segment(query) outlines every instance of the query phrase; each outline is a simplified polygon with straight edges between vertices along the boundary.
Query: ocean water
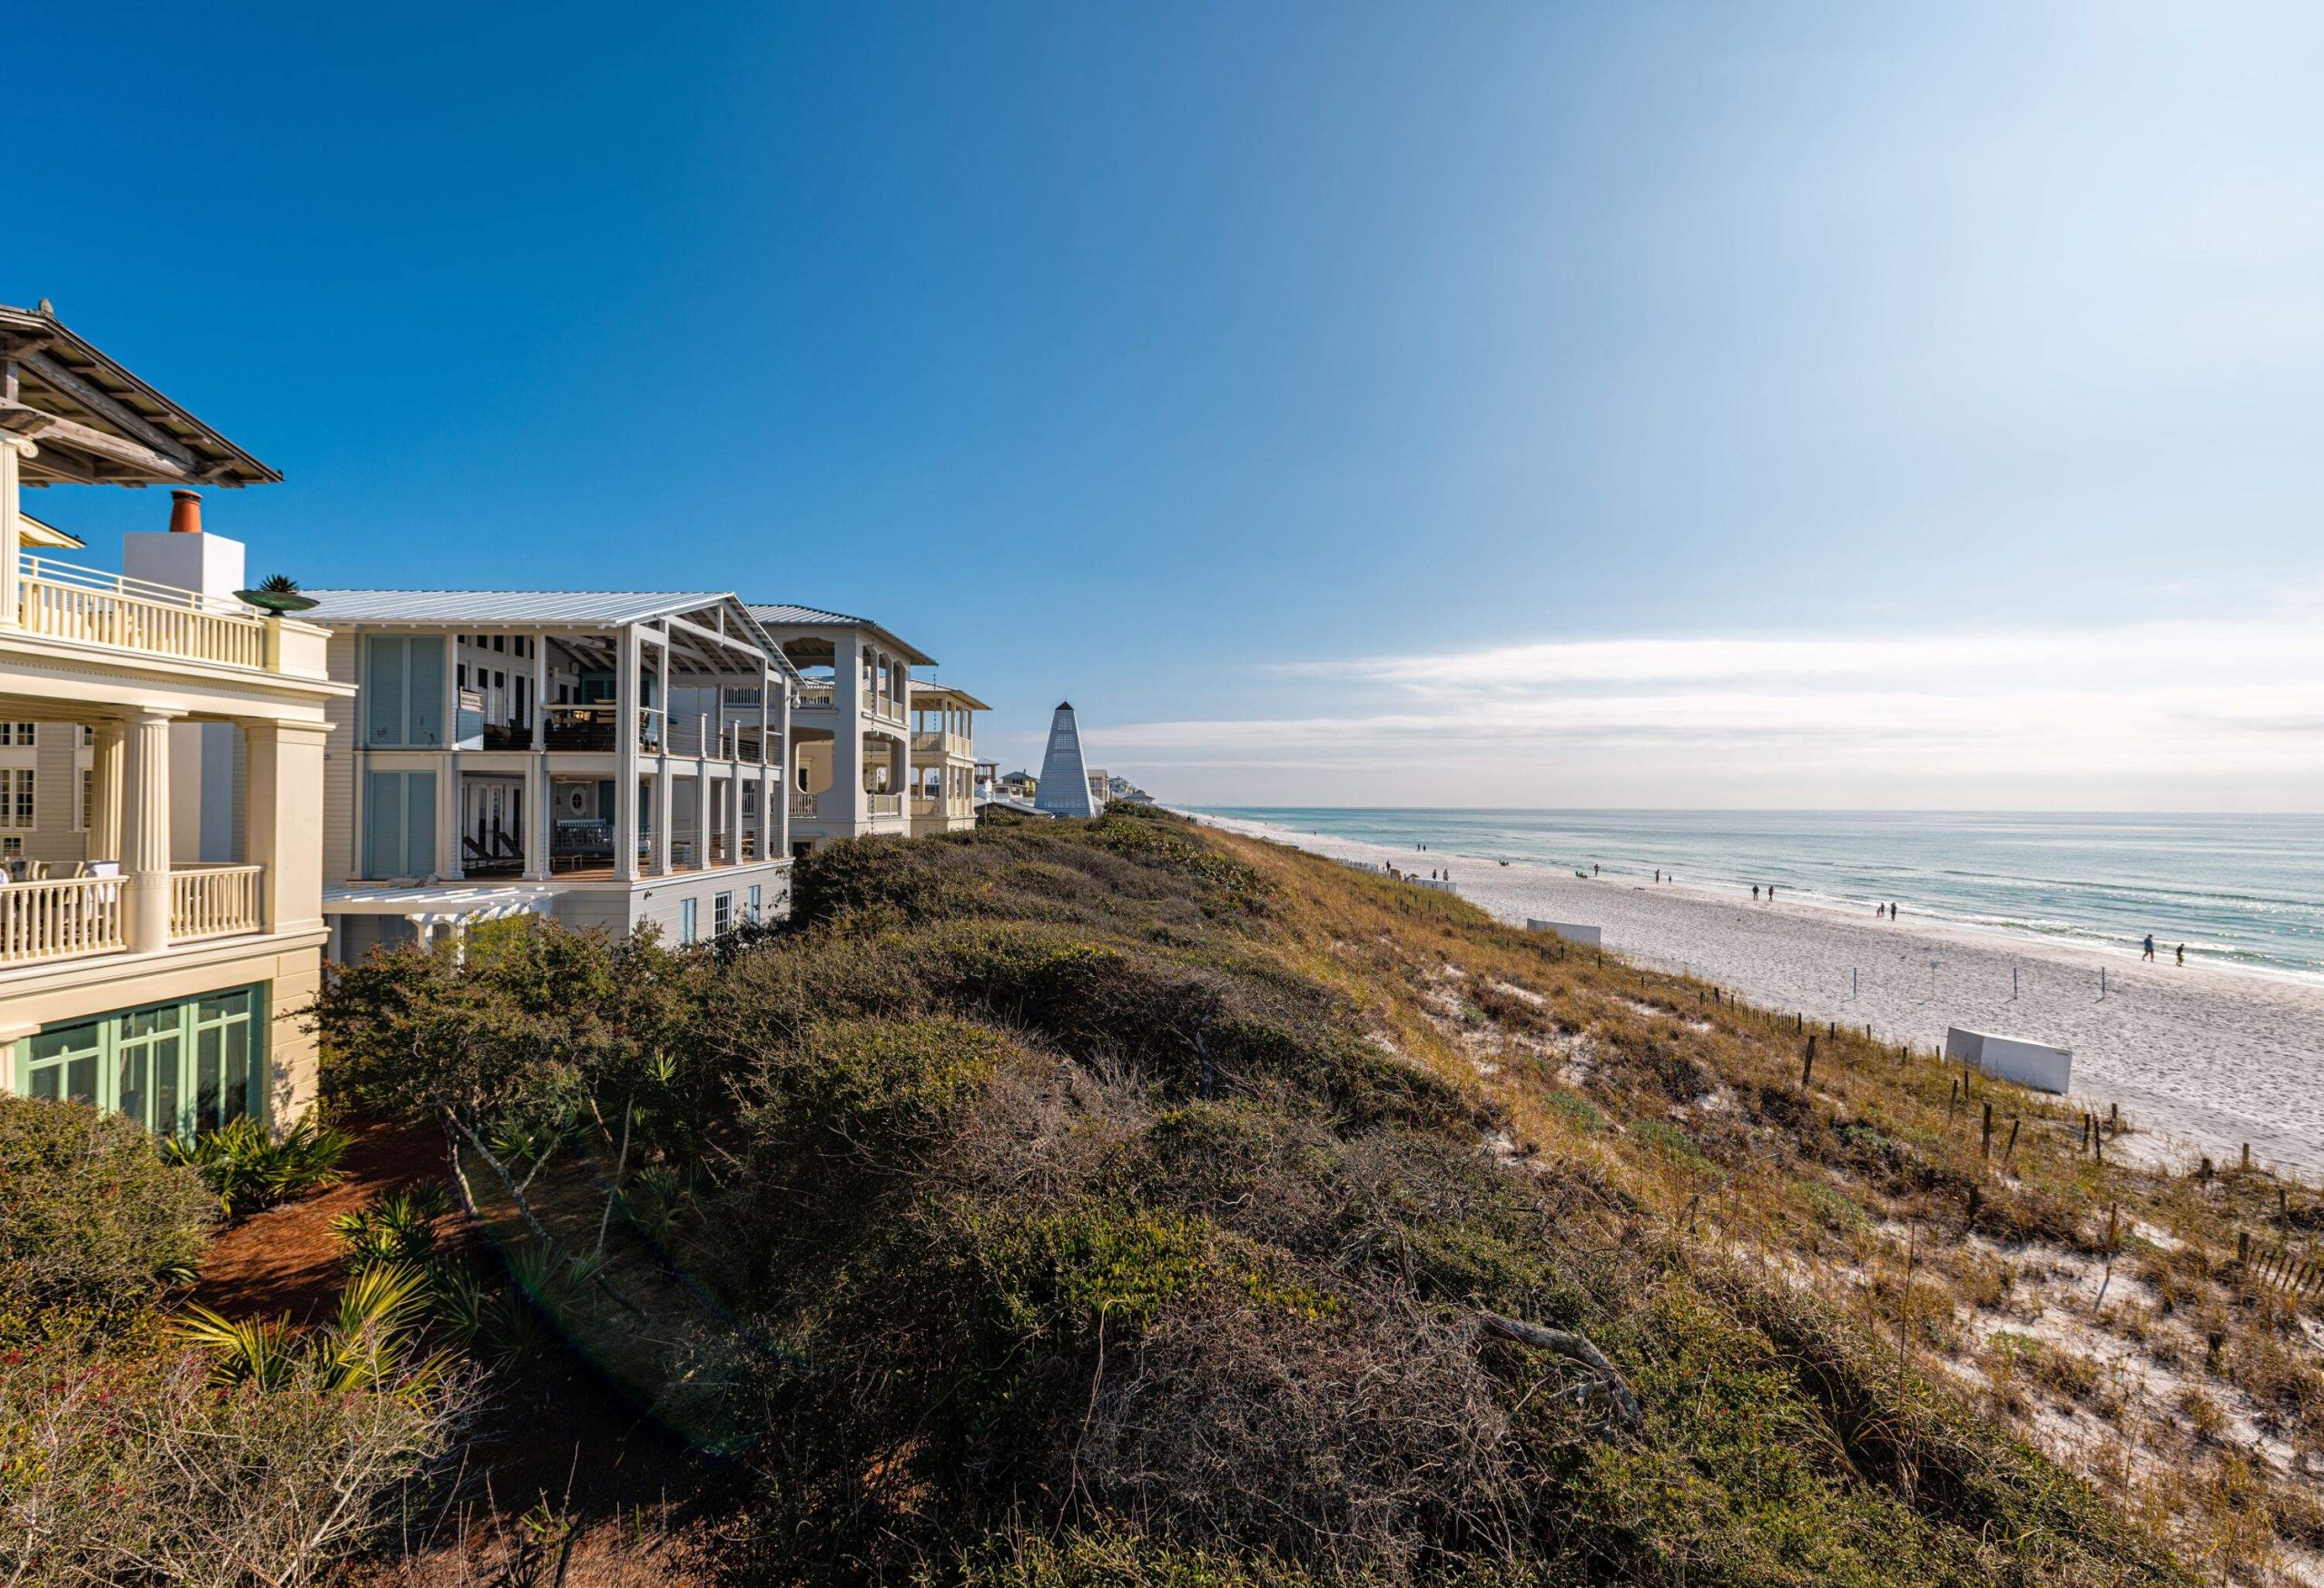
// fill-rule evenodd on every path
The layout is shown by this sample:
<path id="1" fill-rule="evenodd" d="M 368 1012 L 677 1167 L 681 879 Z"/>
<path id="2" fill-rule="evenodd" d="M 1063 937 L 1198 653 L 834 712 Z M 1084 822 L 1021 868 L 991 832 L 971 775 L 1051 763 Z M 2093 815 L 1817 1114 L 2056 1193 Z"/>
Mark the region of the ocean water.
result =
<path id="1" fill-rule="evenodd" d="M 2163 960 L 2182 942 L 2193 959 L 2309 979 L 2324 979 L 2324 816 L 2098 814 L 1576 811 L 1223 807 L 1206 812 L 1291 829 L 1485 861 L 1502 858 L 1647 878 L 1659 867 L 1686 884 L 1747 890 L 1753 883 L 1865 910 L 1892 900 L 1911 915 L 2098 947 L 2134 950 L 2150 932 Z"/>

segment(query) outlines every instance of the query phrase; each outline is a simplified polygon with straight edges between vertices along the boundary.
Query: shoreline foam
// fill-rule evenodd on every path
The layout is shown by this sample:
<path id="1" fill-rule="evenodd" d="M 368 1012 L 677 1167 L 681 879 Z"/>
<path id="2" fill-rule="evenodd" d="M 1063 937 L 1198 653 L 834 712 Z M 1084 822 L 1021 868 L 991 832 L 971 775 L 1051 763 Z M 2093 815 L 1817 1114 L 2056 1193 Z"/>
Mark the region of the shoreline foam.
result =
<path id="1" fill-rule="evenodd" d="M 1610 876 L 1585 880 L 1541 863 L 1405 849 L 1190 812 L 1203 823 L 1344 860 L 1452 870 L 1457 893 L 1499 918 L 1521 923 L 1529 915 L 1601 924 L 1607 948 L 1642 962 L 1703 976 L 1769 1007 L 1797 1010 L 1812 1020 L 1872 1026 L 1874 1034 L 1925 1047 L 1941 1044 L 1946 1025 L 1960 1024 L 2064 1045 L 2074 1051 L 2074 1096 L 2102 1111 L 2114 1102 L 2148 1135 L 2144 1155 L 2191 1161 L 2199 1152 L 2230 1163 L 2247 1141 L 2256 1162 L 2324 1179 L 2324 985 L 2240 968 L 2143 962 L 2107 952 L 1954 922 L 1882 920 L 1815 902 L 1750 902 L 1706 888 Z"/>

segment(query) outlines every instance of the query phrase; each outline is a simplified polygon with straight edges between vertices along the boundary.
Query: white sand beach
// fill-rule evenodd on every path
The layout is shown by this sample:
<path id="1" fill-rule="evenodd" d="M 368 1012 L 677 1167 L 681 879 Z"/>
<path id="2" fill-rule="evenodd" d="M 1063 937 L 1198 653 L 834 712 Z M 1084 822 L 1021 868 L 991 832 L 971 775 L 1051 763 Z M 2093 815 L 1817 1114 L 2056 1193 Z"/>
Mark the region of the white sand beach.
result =
<path id="1" fill-rule="evenodd" d="M 1449 871 L 1459 894 L 1503 920 L 1553 919 L 1601 926 L 1607 949 L 1651 964 L 1701 975 L 1761 1003 L 1927 1047 L 1941 1043 L 1950 1023 L 2062 1045 L 2073 1050 L 2074 1096 L 2102 1110 L 2113 1103 L 2142 1130 L 2144 1156 L 2189 1164 L 2199 1152 L 2230 1162 L 2247 1142 L 2257 1163 L 2324 1180 L 2324 985 L 2218 968 L 2158 962 L 1915 919 L 1908 907 L 1899 922 L 1807 902 L 1753 903 L 1748 893 L 1610 876 L 1587 880 L 1542 865 L 1412 851 L 1204 815 L 1201 820 L 1344 860 Z"/>

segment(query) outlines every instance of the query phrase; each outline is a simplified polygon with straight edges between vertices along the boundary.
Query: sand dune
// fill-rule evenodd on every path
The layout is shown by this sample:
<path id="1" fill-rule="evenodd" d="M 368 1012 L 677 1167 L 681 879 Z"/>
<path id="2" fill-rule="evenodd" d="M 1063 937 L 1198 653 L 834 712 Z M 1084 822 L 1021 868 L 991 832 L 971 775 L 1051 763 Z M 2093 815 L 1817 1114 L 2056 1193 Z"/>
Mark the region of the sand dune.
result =
<path id="1" fill-rule="evenodd" d="M 1586 881 L 1547 866 L 1411 851 L 1206 816 L 1218 826 L 1270 837 L 1344 860 L 1448 868 L 1461 895 L 1502 919 L 1551 918 L 1601 925 L 1606 947 L 1641 961 L 1708 977 L 1759 1002 L 1926 1046 L 1941 1042 L 1948 1023 L 2018 1035 L 2073 1049 L 2076 1096 L 2101 1110 L 2114 1103 L 2146 1133 L 2146 1155 L 2190 1162 L 2199 1151 L 2226 1160 L 2249 1143 L 2256 1162 L 2324 1179 L 2324 986 L 2205 966 L 2145 965 L 2133 953 L 2113 954 L 1915 920 L 1908 907 L 1898 923 L 1805 902 L 1754 903 L 1747 894 L 1610 876 Z"/>

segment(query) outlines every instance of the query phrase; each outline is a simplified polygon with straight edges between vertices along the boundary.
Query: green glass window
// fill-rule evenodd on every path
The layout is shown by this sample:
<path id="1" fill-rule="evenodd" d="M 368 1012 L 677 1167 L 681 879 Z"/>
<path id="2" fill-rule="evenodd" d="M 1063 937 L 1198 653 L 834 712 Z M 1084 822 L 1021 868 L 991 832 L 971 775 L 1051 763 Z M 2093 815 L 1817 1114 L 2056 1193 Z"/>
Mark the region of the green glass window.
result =
<path id="1" fill-rule="evenodd" d="M 92 1021 L 45 1031 L 24 1040 L 26 1090 L 34 1097 L 93 1103 L 99 1102 L 99 1065 L 103 1051 L 103 1021 Z"/>
<path id="2" fill-rule="evenodd" d="M 247 987 L 187 1001 L 141 1007 L 46 1030 L 15 1043 L 16 1085 L 29 1096 L 81 1101 L 124 1114 L 156 1132 L 185 1137 L 215 1129 L 239 1117 L 264 1114 L 265 1036 L 261 990 Z"/>

